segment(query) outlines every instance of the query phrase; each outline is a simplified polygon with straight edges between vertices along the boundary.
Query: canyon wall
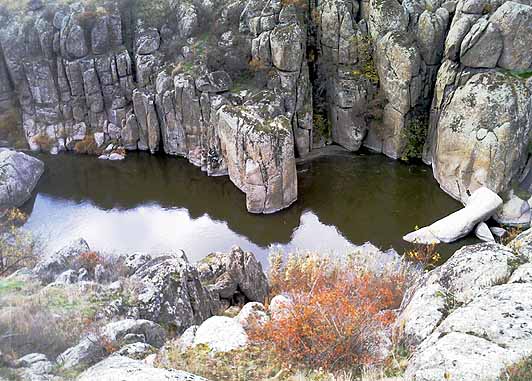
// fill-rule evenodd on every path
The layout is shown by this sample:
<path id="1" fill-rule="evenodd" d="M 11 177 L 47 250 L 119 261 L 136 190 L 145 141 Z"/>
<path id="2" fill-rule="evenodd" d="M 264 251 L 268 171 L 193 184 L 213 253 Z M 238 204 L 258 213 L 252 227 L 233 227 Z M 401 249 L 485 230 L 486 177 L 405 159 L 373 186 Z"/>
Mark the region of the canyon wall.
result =
<path id="1" fill-rule="evenodd" d="M 149 2 L 145 0 L 90 1 L 74 2 L 32 0 L 28 2 L 4 5 L 0 12 L 0 125 L 13 125 L 13 109 L 20 118 L 19 128 L 31 150 L 99 152 L 109 146 L 184 157 L 211 176 L 226 175 L 245 193 L 249 212 L 269 214 L 291 205 L 297 198 L 296 159 L 333 142 L 355 152 L 364 146 L 394 158 L 420 157 L 433 166 L 435 176 L 445 191 L 464 202 L 468 193 L 484 185 L 499 193 L 507 192 L 515 182 L 526 178 L 529 140 L 532 118 L 530 71 L 532 67 L 532 5 L 530 1 L 476 0 L 361 0 L 210 0 Z"/>

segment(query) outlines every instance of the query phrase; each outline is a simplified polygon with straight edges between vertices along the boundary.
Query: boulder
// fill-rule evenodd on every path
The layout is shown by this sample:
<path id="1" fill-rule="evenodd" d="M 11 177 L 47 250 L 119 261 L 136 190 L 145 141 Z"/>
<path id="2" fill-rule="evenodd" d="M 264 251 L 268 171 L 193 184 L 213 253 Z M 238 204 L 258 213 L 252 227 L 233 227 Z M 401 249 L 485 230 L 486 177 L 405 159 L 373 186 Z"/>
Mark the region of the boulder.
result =
<path id="1" fill-rule="evenodd" d="M 70 269 L 75 260 L 79 255 L 91 251 L 87 243 L 84 239 L 80 238 L 71 242 L 62 249 L 51 255 L 46 256 L 38 262 L 33 271 L 44 283 L 49 283 L 55 280 L 57 276 Z M 71 274 L 72 277 L 75 276 Z"/>
<path id="2" fill-rule="evenodd" d="M 523 200 L 516 195 L 511 190 L 508 199 L 497 211 L 493 216 L 494 220 L 503 225 L 529 228 L 532 216 L 532 212 L 529 204 L 527 200 Z"/>
<path id="3" fill-rule="evenodd" d="M 269 321 L 269 317 L 266 310 L 265 306 L 261 303 L 255 302 L 251 302 L 245 304 L 235 318 L 235 319 L 245 330 L 252 329 L 258 327 Z"/>
<path id="4" fill-rule="evenodd" d="M 127 342 L 127 337 L 131 338 L 132 334 L 136 336 L 136 341 L 141 341 L 156 347 L 161 347 L 164 343 L 166 335 L 164 329 L 158 324 L 148 320 L 123 319 L 119 321 L 113 322 L 106 325 L 102 330 L 102 335 L 109 341 L 119 343 L 126 339 Z"/>
<path id="5" fill-rule="evenodd" d="M 199 324 L 218 311 L 219 305 L 212 297 L 209 291 L 201 284 L 199 274 L 195 267 L 191 265 L 183 252 L 166 255 L 162 255 L 151 260 L 140 266 L 130 278 L 136 284 L 129 305 L 129 315 L 136 318 L 150 320 L 162 324 L 172 325 L 179 334 L 192 325 Z"/>
<path id="6" fill-rule="evenodd" d="M 292 300 L 288 296 L 282 295 L 277 295 L 271 299 L 269 306 L 269 312 L 271 316 L 274 320 L 283 318 L 287 316 L 292 305 Z"/>
<path id="7" fill-rule="evenodd" d="M 65 369 L 71 369 L 89 366 L 96 363 L 104 358 L 107 354 L 107 353 L 99 337 L 93 334 L 91 334 L 81 339 L 81 341 L 76 345 L 66 350 L 57 357 L 57 363 L 61 365 Z"/>
<path id="8" fill-rule="evenodd" d="M 476 226 L 474 231 L 477 238 L 485 242 L 495 242 L 495 239 L 492 232 L 488 226 L 485 222 L 481 222 Z"/>
<path id="9" fill-rule="evenodd" d="M 486 187 L 497 193 L 506 192 L 510 187 L 512 182 L 521 176 L 528 154 L 528 137 L 532 128 L 532 118 L 529 109 L 530 92 L 527 88 L 525 81 L 498 71 L 483 72 L 470 75 L 461 74 L 458 66 L 445 62 L 439 70 L 431 117 L 432 139 L 429 138 L 431 149 L 431 159 L 434 175 L 443 190 L 455 198 L 465 203 L 469 192 L 473 192 L 481 187 Z"/>
<path id="10" fill-rule="evenodd" d="M 194 339 L 194 346 L 201 345 L 206 345 L 212 352 L 228 352 L 245 347 L 248 343 L 248 337 L 242 325 L 235 319 L 223 316 L 213 316 L 201 324 L 197 330 Z"/>
<path id="11" fill-rule="evenodd" d="M 22 357 L 15 361 L 15 365 L 18 367 L 29 367 L 34 364 L 38 362 L 48 361 L 48 359 L 45 354 L 37 353 L 31 353 Z"/>
<path id="12" fill-rule="evenodd" d="M 408 380 L 435 381 L 445 379 L 464 381 L 493 381 L 500 380 L 500 374 L 508 366 L 532 354 L 532 332 L 529 327 L 532 326 L 532 283 L 506 284 L 492 287 L 482 292 L 468 304 L 457 309 L 449 315 L 429 337 L 418 348 L 408 365 L 405 375 Z"/>
<path id="13" fill-rule="evenodd" d="M 20 206 L 30 198 L 32 192 L 37 184 L 39 179 L 44 171 L 44 163 L 37 159 L 23 153 L 9 150 L 2 150 L 0 153 L 0 210 Z"/>
<path id="14" fill-rule="evenodd" d="M 200 281 L 215 295 L 222 299 L 232 301 L 240 296 L 246 301 L 264 302 L 268 294 L 268 281 L 262 269 L 262 265 L 256 259 L 252 252 L 244 252 L 241 248 L 234 246 L 229 253 L 212 253 L 200 261 L 197 265 Z"/>
<path id="15" fill-rule="evenodd" d="M 248 211 L 252 213 L 272 213 L 290 206 L 297 198 L 297 177 L 295 161 L 294 138 L 290 121 L 276 105 L 282 103 L 273 93 L 263 92 L 254 97 L 257 102 L 249 103 L 239 106 L 223 105 L 218 112 L 218 131 L 222 150 L 230 179 L 234 184 L 246 194 L 246 206 Z"/>
<path id="16" fill-rule="evenodd" d="M 479 224 L 489 219 L 502 204 L 502 200 L 498 195 L 487 188 L 483 187 L 476 190 L 467 201 L 466 207 L 436 222 L 431 225 L 405 235 L 403 239 L 409 242 L 424 244 L 436 244 L 442 242 L 449 243 L 457 240 L 467 235 Z"/>
<path id="17" fill-rule="evenodd" d="M 415 347 L 425 340 L 448 314 L 458 307 L 468 303 L 480 292 L 504 281 L 509 279 L 516 267 L 525 262 L 526 258 L 515 254 L 510 248 L 494 243 L 483 243 L 476 245 L 466 246 L 455 252 L 445 264 L 426 274 L 409 289 L 403 300 L 396 324 L 396 330 L 402 342 L 411 347 Z"/>
<path id="18" fill-rule="evenodd" d="M 207 379 L 194 375 L 184 371 L 169 369 L 155 368 L 151 365 L 149 365 L 142 361 L 133 359 L 119 355 L 113 355 L 91 367 L 78 376 L 77 381 L 92 381 L 96 380 L 103 381 L 159 381 L 163 380 L 174 381 L 208 381 Z"/>

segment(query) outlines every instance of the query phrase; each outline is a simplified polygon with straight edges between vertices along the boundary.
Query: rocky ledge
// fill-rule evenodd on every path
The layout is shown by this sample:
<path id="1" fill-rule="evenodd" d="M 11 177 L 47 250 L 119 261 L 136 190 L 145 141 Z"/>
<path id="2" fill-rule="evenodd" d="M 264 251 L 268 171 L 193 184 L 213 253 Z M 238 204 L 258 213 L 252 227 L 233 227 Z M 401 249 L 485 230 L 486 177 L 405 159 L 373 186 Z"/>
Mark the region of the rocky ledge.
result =
<path id="1" fill-rule="evenodd" d="M 531 252 L 532 230 L 528 230 L 517 237 L 508 246 L 492 243 L 486 243 L 464 247 L 456 252 L 444 265 L 424 275 L 405 295 L 395 328 L 397 339 L 414 354 L 409 359 L 404 380 L 419 381 L 434 381 L 447 379 L 463 381 L 496 381 L 508 366 L 532 355 L 532 301 Z"/>

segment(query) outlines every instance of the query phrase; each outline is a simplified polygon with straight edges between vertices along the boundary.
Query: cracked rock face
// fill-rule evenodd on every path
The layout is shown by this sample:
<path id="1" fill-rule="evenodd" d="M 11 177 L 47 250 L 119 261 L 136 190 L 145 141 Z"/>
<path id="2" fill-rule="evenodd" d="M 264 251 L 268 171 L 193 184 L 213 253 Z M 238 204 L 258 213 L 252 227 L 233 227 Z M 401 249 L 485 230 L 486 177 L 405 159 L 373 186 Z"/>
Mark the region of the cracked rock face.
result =
<path id="1" fill-rule="evenodd" d="M 528 70 L 532 66 L 530 48 L 532 5 L 524 1 L 328 0 L 302 7 L 277 0 L 254 0 L 186 3 L 162 0 L 154 7 L 146 0 L 137 2 L 147 9 L 132 7 L 128 0 L 108 2 L 99 7 L 79 1 L 71 4 L 32 2 L 26 8 L 0 14 L 0 113 L 14 107 L 22 117 L 21 129 L 31 150 L 52 151 L 71 151 L 93 140 L 100 149 L 111 144 L 129 149 L 182 156 L 211 176 L 226 175 L 245 193 L 249 212 L 269 213 L 288 207 L 297 197 L 297 181 L 292 162 L 333 141 L 353 152 L 364 146 L 393 158 L 402 158 L 410 149 L 412 131 L 430 129 L 423 154 L 425 162 L 433 164 L 435 176 L 445 191 L 462 201 L 464 192 L 485 186 L 496 192 L 507 192 L 510 183 L 523 175 L 530 129 L 530 90 L 523 79 L 501 70 Z M 278 106 L 272 115 L 263 112 L 264 99 L 271 100 Z"/>
<path id="2" fill-rule="evenodd" d="M 446 378 L 463 381 L 495 381 L 500 379 L 500 374 L 508 366 L 532 354 L 532 286 L 530 275 L 530 257 L 526 256 L 530 249 L 529 240 L 530 230 L 511 243 L 510 247 L 489 243 L 465 247 L 456 252 L 443 266 L 424 275 L 413 288 L 408 291 L 403 302 L 396 326 L 396 331 L 400 339 L 414 351 L 404 375 L 407 379 L 415 381 L 434 381 Z"/>
<path id="3" fill-rule="evenodd" d="M 509 191 L 511 182 L 519 179 L 529 171 L 524 169 L 528 154 L 527 148 L 532 126 L 530 87 L 523 78 L 512 74 L 508 70 L 530 69 L 532 62 L 529 49 L 522 49 L 521 44 L 530 44 L 532 7 L 529 3 L 476 1 L 459 1 L 445 44 L 445 59 L 438 73 L 431 112 L 429 137 L 425 147 L 424 161 L 432 163 L 435 177 L 445 191 L 458 200 L 465 201 L 468 193 L 484 185 L 497 193 Z"/>

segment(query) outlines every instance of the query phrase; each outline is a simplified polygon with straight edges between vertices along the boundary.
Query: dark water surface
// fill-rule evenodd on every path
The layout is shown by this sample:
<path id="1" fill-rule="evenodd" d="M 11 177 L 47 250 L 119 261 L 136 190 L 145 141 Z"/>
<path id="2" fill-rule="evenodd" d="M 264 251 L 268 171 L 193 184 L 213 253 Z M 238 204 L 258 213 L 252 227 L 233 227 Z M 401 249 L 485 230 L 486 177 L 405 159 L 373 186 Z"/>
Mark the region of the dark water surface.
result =
<path id="1" fill-rule="evenodd" d="M 50 250 L 55 250 L 74 238 L 84 237 L 93 250 L 121 253 L 136 251 L 162 253 L 182 248 L 191 260 L 197 260 L 213 251 L 224 251 L 236 244 L 259 255 L 263 262 L 273 246 L 286 252 L 297 250 L 318 250 L 343 254 L 351 247 L 370 241 L 384 250 L 393 247 L 400 253 L 409 246 L 400 238 L 416 226 L 426 225 L 460 208 L 459 204 L 440 190 L 428 167 L 421 165 L 409 165 L 372 154 L 345 154 L 319 158 L 299 166 L 299 199 L 291 208 L 273 215 L 253 215 L 246 212 L 244 195 L 225 177 L 209 177 L 184 159 L 133 153 L 123 162 L 109 162 L 86 156 L 64 154 L 56 156 L 38 155 L 46 164 L 46 171 L 38 186 L 36 197 L 24 207 L 30 215 L 26 227 L 41 237 Z M 455 249 L 455 245 L 442 248 L 447 254 Z"/>

